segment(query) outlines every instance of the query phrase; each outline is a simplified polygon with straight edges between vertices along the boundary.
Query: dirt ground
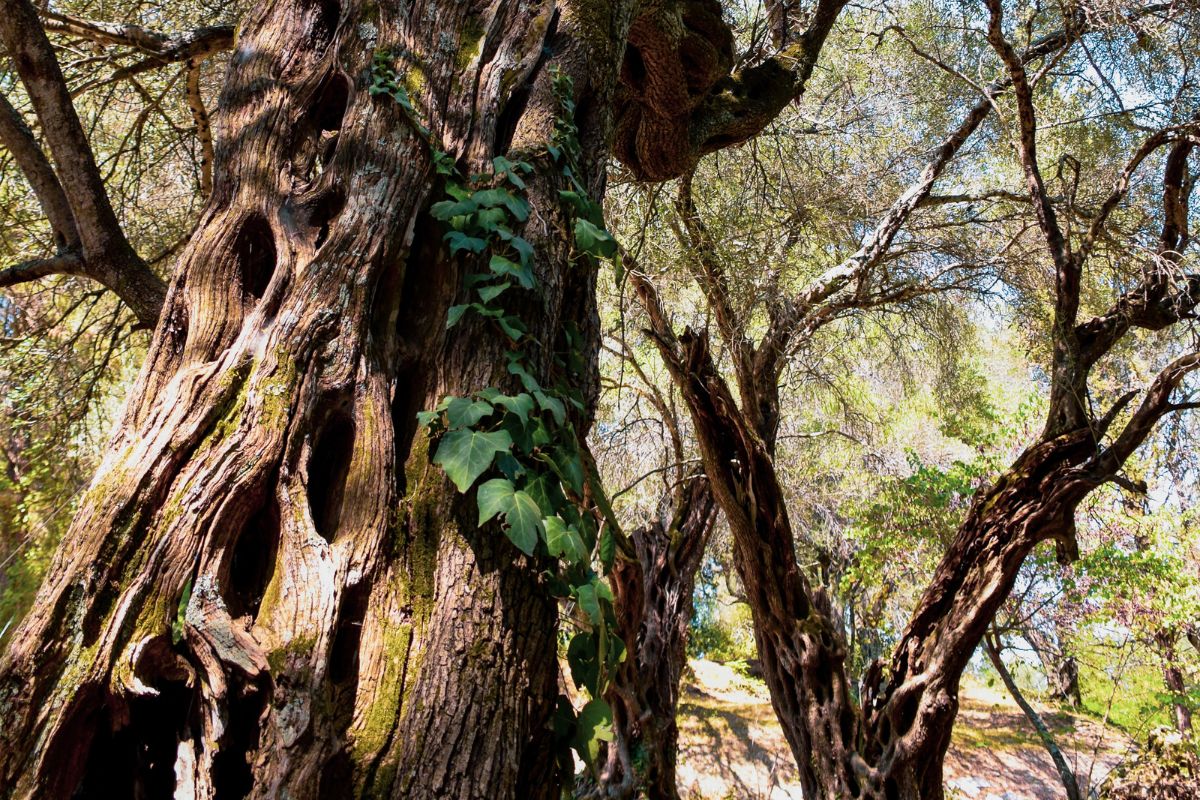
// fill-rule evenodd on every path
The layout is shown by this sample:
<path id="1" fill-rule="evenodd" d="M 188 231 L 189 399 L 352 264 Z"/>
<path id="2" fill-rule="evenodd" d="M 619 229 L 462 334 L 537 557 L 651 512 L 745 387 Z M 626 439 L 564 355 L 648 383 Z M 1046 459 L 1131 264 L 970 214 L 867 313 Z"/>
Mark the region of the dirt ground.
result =
<path id="1" fill-rule="evenodd" d="M 695 660 L 681 700 L 679 720 L 681 731 L 678 777 L 682 795 L 690 800 L 801 800 L 802 794 L 786 743 L 773 714 L 764 684 L 745 678 L 729 667 L 709 661 Z M 975 800 L 1055 800 L 1063 795 L 1054 766 L 1019 708 L 1005 693 L 968 680 L 960 691 L 960 713 L 946 767 L 948 797 Z M 1092 785 L 1099 783 L 1130 744 L 1125 737 L 1087 718 L 1040 708 L 1081 781 L 1090 775 Z"/>

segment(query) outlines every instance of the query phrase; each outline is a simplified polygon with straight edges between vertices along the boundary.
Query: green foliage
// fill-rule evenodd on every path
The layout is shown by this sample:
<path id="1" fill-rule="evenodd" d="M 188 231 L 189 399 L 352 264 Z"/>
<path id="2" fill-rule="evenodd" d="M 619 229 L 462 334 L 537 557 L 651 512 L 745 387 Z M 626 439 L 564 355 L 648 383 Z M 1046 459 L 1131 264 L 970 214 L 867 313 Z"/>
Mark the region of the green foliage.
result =
<path id="1" fill-rule="evenodd" d="M 462 178 L 452 158 L 436 147 L 392 71 L 388 54 L 376 55 L 372 93 L 393 98 L 431 146 L 447 198 L 431 205 L 430 216 L 446 225 L 444 237 L 451 254 L 486 263 L 486 269 L 469 275 L 467 282 L 480 300 L 451 307 L 446 324 L 451 329 L 472 315 L 492 324 L 509 346 L 506 370 L 523 390 L 509 395 L 497 387 L 485 387 L 466 397 L 446 397 L 436 408 L 417 417 L 439 439 L 432 459 L 463 494 L 474 489 L 480 527 L 497 520 L 504 535 L 525 555 L 558 564 L 549 583 L 584 614 L 585 628 L 571 639 L 567 655 L 576 684 L 592 697 L 577 716 L 561 705 L 556 720 L 563 743 L 569 743 L 586 763 L 594 765 L 601 742 L 611 739 L 611 710 L 602 697 L 612 673 L 624 658 L 625 645 L 616 634 L 612 592 L 602 574 L 613 565 L 613 516 L 590 507 L 585 500 L 585 484 L 602 509 L 607 508 L 598 480 L 590 481 L 570 413 L 583 410 L 582 395 L 569 381 L 583 363 L 577 330 L 569 325 L 565 333 L 569 351 L 555 359 L 564 379 L 549 387 L 535 376 L 529 351 L 541 344 L 530 340 L 525 322 L 504 303 L 517 291 L 538 292 L 532 244 L 517 231 L 530 215 L 525 178 L 534 171 L 530 163 L 495 157 L 490 174 Z M 575 176 L 579 148 L 569 79 L 558 74 L 554 87 L 563 111 L 547 150 L 570 188 L 561 192 L 565 209 L 572 218 L 580 258 L 611 257 L 616 254 L 616 242 L 604 229 L 600 206 L 589 199 Z"/>

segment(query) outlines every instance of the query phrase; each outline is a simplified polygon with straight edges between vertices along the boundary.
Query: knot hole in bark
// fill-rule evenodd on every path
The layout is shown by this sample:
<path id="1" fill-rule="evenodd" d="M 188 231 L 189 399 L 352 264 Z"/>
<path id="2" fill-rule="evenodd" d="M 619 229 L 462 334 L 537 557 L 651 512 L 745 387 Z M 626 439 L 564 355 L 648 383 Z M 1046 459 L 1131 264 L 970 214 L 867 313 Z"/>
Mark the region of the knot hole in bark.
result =
<path id="1" fill-rule="evenodd" d="M 319 249 L 328 238 L 332 223 L 338 217 L 345 205 L 346 198 L 343 190 L 339 187 L 333 186 L 320 194 L 312 201 L 308 208 L 308 219 L 310 227 L 316 231 L 314 242 L 314 249 Z"/>
<path id="2" fill-rule="evenodd" d="M 263 215 L 256 213 L 246 218 L 241 225 L 234 243 L 234 254 L 243 293 L 256 301 L 262 299 L 274 273 L 277 259 L 277 255 L 273 233 L 269 223 Z"/>
<path id="3" fill-rule="evenodd" d="M 307 37 L 313 50 L 319 51 L 332 43 L 341 15 L 341 4 L 336 0 L 306 0 L 301 4 L 305 11 Z"/>
<path id="4" fill-rule="evenodd" d="M 328 542 L 332 543 L 337 532 L 341 512 L 343 496 L 350 468 L 355 439 L 355 424 L 350 414 L 345 409 L 339 409 L 331 413 L 319 431 L 309 459 L 307 478 L 307 493 L 312 516 L 317 533 Z"/>
<path id="5" fill-rule="evenodd" d="M 350 99 L 351 80 L 342 72 L 332 72 L 326 76 L 314 94 L 312 102 L 307 111 L 308 124 L 301 126 L 302 136 L 313 137 L 315 146 L 297 147 L 298 151 L 310 152 L 310 161 L 305 172 L 307 181 L 311 182 L 326 170 L 333 160 L 340 139 L 339 135 Z"/>
<path id="6" fill-rule="evenodd" d="M 231 615 L 234 619 L 244 616 L 256 617 L 266 590 L 274 573 L 280 535 L 280 515 L 278 504 L 272 499 L 249 518 L 235 542 L 230 560 L 228 577 L 220 583 L 226 587 L 225 601 Z"/>

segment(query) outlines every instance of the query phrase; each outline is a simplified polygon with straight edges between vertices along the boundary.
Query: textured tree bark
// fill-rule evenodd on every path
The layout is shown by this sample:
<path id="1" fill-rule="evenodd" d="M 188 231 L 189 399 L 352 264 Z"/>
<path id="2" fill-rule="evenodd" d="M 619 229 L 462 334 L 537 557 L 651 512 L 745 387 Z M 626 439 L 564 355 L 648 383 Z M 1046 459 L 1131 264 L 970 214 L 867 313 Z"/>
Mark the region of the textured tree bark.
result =
<path id="1" fill-rule="evenodd" d="M 5 796 L 339 797 L 344 795 L 457 798 L 557 797 L 548 721 L 556 693 L 556 609 L 533 564 L 493 529 L 478 529 L 473 508 L 429 462 L 429 442 L 413 416 L 448 395 L 506 383 L 502 340 L 477 322 L 445 331 L 446 308 L 465 297 L 468 266 L 449 258 L 425 209 L 438 193 L 427 146 L 395 103 L 368 94 L 372 56 L 386 48 L 432 134 L 468 170 L 482 170 L 496 154 L 518 150 L 537 167 L 528 187 L 533 213 L 524 235 L 534 246 L 541 294 L 525 316 L 534 339 L 557 345 L 566 320 L 578 322 L 592 354 L 598 334 L 591 269 L 568 261 L 567 218 L 557 194 L 560 177 L 542 153 L 557 114 L 548 67 L 554 65 L 574 79 L 584 151 L 583 179 L 595 197 L 602 195 L 608 116 L 628 11 L 622 5 L 423 3 L 403 7 L 356 0 L 291 0 L 260 4 L 243 23 L 214 120 L 217 137 L 212 197 L 175 273 L 147 361 L 108 453 L 39 595 L 0 665 L 0 789 Z M 534 368 L 549 381 L 555 348 L 546 347 Z"/>
<path id="2" fill-rule="evenodd" d="M 638 559 L 617 561 L 611 581 L 618 611 L 619 634 L 629 650 L 607 696 L 613 709 L 615 741 L 608 749 L 605 770 L 605 798 L 647 797 L 651 800 L 675 800 L 679 797 L 676 780 L 678 733 L 676 718 L 682 673 L 687 660 L 686 651 L 688 627 L 692 618 L 695 580 L 712 530 L 716 509 L 707 478 L 693 477 L 677 496 L 665 498 L 659 519 L 629 535 Z"/>

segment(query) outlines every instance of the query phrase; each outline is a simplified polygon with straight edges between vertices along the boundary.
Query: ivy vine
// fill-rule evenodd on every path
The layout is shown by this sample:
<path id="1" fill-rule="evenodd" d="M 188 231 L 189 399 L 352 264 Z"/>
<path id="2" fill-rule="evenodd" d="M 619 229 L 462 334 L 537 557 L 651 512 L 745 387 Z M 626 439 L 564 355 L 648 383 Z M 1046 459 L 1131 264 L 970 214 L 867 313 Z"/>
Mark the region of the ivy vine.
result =
<path id="1" fill-rule="evenodd" d="M 503 305 L 515 293 L 540 291 L 533 269 L 534 247 L 517 232 L 530 215 L 525 179 L 535 169 L 528 162 L 496 156 L 490 173 L 463 178 L 453 158 L 439 147 L 392 70 L 392 55 L 383 51 L 374 57 L 371 93 L 395 99 L 430 149 L 447 198 L 431 205 L 430 214 L 445 225 L 444 239 L 452 256 L 462 255 L 487 267 L 466 277 L 475 299 L 449 308 L 447 327 L 455 327 L 470 313 L 489 321 L 509 343 L 505 367 L 520 390 L 510 394 L 489 386 L 462 397 L 445 397 L 435 408 L 417 415 L 438 443 L 433 458 L 461 494 L 475 489 L 479 527 L 493 522 L 521 552 L 555 565 L 543 575 L 555 596 L 575 603 L 581 624 L 566 646 L 572 680 L 590 698 L 577 714 L 566 696 L 560 696 L 554 719 L 555 733 L 594 771 L 602 741 L 612 740 L 612 712 L 603 695 L 611 676 L 625 657 L 626 647 L 617 633 L 612 591 L 606 579 L 623 536 L 573 424 L 570 411 L 584 411 L 584 402 L 575 380 L 583 370 L 582 337 L 574 323 L 565 326 L 566 352 L 554 355 L 562 381 L 545 387 L 532 372 L 530 352 L 542 344 L 531 337 L 519 314 Z M 558 71 L 551 73 L 559 112 L 546 152 L 563 179 L 559 195 L 572 228 L 576 258 L 613 260 L 620 270 L 617 244 L 605 229 L 600 206 L 590 199 L 578 176 L 581 151 L 570 77 Z M 572 773 L 570 754 L 564 745 L 559 762 Z"/>

